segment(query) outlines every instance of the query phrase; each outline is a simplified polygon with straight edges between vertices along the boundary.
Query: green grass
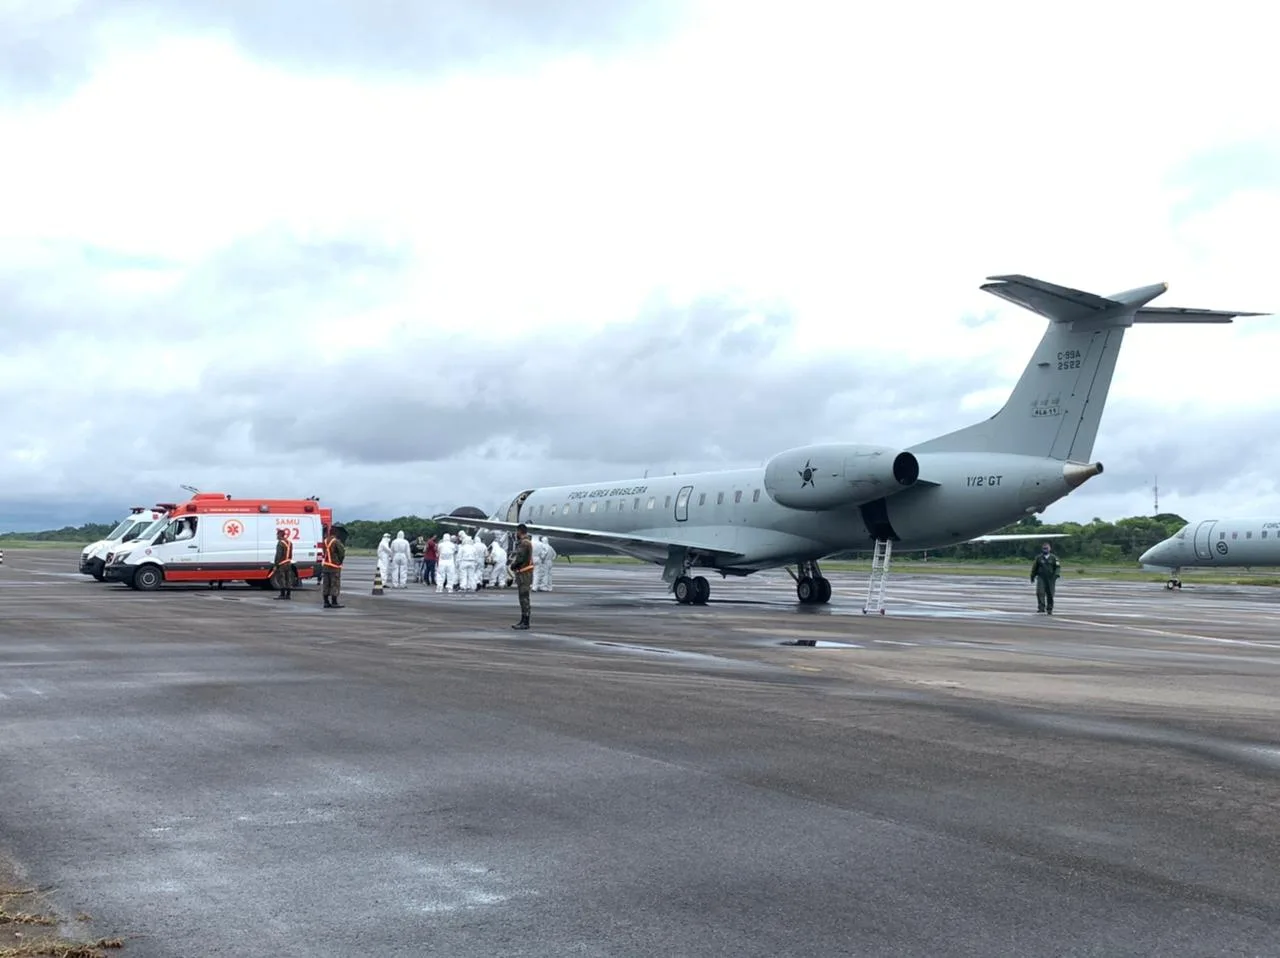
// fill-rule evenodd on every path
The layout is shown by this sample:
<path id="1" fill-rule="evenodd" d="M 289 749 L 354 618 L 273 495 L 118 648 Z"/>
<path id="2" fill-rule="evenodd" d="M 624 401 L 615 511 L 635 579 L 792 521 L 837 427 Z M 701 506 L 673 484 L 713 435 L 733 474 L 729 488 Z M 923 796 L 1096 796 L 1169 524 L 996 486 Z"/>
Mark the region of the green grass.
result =
<path id="1" fill-rule="evenodd" d="M 60 549 L 80 551 L 89 543 L 73 542 L 31 540 L 18 537 L 11 538 L 0 536 L 0 550 L 15 549 Z"/>

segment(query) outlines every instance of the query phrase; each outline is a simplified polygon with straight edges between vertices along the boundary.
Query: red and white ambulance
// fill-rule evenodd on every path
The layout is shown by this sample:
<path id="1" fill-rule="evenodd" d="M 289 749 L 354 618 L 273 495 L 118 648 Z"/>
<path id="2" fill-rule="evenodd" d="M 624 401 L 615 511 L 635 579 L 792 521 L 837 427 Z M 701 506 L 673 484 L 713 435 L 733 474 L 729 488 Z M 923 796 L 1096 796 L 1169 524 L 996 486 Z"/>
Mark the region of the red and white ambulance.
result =
<path id="1" fill-rule="evenodd" d="M 187 502 L 177 505 L 130 542 L 110 554 L 103 571 L 106 581 L 121 582 L 145 592 L 157 589 L 164 583 L 220 583 L 239 581 L 268 588 L 273 568 L 278 529 L 285 529 L 293 546 L 293 561 L 299 578 L 319 577 L 324 526 L 332 522 L 332 512 L 314 499 L 236 499 L 224 493 L 200 492 Z"/>

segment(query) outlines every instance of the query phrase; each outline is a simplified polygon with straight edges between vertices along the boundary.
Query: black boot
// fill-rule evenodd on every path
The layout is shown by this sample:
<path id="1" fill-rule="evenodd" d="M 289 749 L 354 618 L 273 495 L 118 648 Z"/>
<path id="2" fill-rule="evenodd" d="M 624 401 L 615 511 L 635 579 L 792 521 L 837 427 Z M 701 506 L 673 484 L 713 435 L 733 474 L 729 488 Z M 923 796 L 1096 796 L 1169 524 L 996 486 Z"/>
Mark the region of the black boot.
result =
<path id="1" fill-rule="evenodd" d="M 518 624 L 513 625 L 511 628 L 514 630 L 529 630 L 529 616 L 522 616 Z"/>
<path id="2" fill-rule="evenodd" d="M 282 600 L 287 598 L 286 592 L 283 588 L 279 592 L 278 596 L 274 597 L 278 600 Z"/>
<path id="3" fill-rule="evenodd" d="M 287 600 L 291 600 L 291 589 L 286 589 L 284 593 L 284 598 Z"/>
<path id="4" fill-rule="evenodd" d="M 323 597 L 324 608 L 331 608 L 331 598 L 327 595 Z"/>

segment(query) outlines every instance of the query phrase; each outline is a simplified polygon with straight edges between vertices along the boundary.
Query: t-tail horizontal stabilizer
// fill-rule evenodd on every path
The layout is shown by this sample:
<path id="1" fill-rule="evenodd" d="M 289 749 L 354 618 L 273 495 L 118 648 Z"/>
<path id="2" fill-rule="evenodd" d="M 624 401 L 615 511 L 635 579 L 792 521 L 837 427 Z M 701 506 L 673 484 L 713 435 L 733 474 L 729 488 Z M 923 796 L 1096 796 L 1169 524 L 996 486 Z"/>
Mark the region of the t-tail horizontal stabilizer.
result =
<path id="1" fill-rule="evenodd" d="M 1162 283 L 1137 288 L 1105 297 L 1018 274 L 991 276 L 981 289 L 1038 314 L 1055 323 L 1072 323 L 1084 320 L 1102 320 L 1130 316 L 1133 323 L 1230 323 L 1234 318 L 1270 315 L 1266 313 L 1171 307 L 1148 307 L 1144 305 L 1168 290 L 1168 283 Z"/>

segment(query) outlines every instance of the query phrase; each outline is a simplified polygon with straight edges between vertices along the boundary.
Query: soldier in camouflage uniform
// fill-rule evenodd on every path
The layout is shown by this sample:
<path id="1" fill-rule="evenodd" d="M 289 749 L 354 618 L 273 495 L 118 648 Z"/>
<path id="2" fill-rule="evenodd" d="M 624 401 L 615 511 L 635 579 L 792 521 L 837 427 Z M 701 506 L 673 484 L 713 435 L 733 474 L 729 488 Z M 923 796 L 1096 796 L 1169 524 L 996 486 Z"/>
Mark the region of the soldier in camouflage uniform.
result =
<path id="1" fill-rule="evenodd" d="M 518 630 L 528 630 L 530 626 L 531 603 L 530 598 L 534 570 L 532 544 L 525 525 L 521 523 L 517 528 L 517 539 L 508 562 L 508 568 L 514 577 L 517 585 L 521 615 L 520 622 L 511 628 Z"/>
<path id="2" fill-rule="evenodd" d="M 337 600 L 340 593 L 342 564 L 345 558 L 345 546 L 338 533 L 343 527 L 337 525 L 325 529 L 322 581 L 322 592 L 325 608 L 343 608 Z"/>
<path id="3" fill-rule="evenodd" d="M 1060 559 L 1052 553 L 1050 544 L 1046 542 L 1042 547 L 1042 552 L 1033 562 L 1030 578 L 1036 585 L 1038 612 L 1052 615 L 1053 611 L 1056 582 L 1060 575 Z"/>
<path id="4" fill-rule="evenodd" d="M 277 532 L 277 543 L 274 562 L 274 567 L 271 578 L 272 585 L 279 590 L 278 600 L 291 600 L 291 591 L 297 578 L 296 571 L 293 564 L 293 546 L 287 529 L 281 527 Z"/>

